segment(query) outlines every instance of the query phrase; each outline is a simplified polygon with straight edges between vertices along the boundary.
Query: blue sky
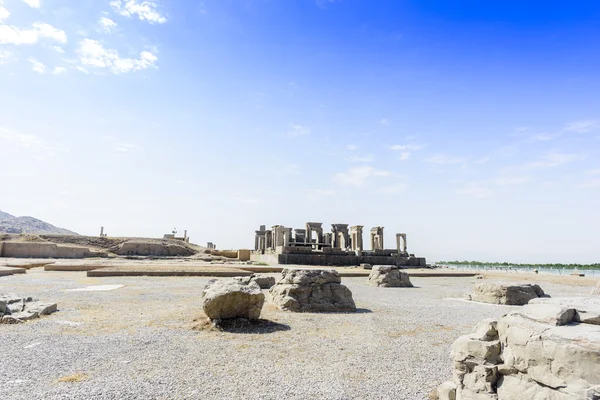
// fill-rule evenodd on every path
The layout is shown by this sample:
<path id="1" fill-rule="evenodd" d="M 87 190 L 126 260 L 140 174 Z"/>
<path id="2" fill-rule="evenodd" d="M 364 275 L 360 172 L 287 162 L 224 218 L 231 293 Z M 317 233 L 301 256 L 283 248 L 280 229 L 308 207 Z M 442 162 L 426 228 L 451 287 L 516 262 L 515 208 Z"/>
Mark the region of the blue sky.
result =
<path id="1" fill-rule="evenodd" d="M 432 259 L 470 259 L 533 262 L 597 262 L 600 188 L 600 3 L 593 1 L 452 1 L 269 0 L 139 1 L 0 0 L 0 209 L 16 215 L 31 215 L 84 234 L 96 234 L 102 224 L 111 236 L 160 236 L 174 228 L 188 230 L 193 242 L 214 241 L 222 248 L 252 247 L 254 230 L 261 224 L 300 227 L 307 221 L 385 226 L 387 247 L 393 247 L 395 232 L 407 232 L 409 250 Z"/>

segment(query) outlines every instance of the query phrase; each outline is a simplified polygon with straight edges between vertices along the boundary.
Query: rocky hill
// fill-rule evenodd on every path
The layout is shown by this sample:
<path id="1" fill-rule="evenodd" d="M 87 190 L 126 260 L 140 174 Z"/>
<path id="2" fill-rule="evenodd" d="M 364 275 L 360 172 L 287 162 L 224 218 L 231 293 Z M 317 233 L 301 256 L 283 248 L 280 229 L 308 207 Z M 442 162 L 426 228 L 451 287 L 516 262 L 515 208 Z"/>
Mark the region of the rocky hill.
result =
<path id="1" fill-rule="evenodd" d="M 0 233 L 25 234 L 56 234 L 77 235 L 77 234 L 66 229 L 60 228 L 38 219 L 28 216 L 20 217 L 16 217 L 0 210 Z"/>

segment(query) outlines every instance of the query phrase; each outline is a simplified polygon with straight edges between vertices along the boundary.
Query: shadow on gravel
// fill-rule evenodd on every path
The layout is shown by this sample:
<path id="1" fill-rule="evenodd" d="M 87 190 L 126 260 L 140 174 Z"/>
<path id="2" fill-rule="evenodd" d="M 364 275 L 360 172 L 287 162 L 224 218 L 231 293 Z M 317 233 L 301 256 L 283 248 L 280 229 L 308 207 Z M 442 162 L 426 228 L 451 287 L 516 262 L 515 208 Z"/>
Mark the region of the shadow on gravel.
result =
<path id="1" fill-rule="evenodd" d="M 225 319 L 215 323 L 205 320 L 200 322 L 193 327 L 194 330 L 219 331 L 223 332 L 245 334 L 266 334 L 281 331 L 287 331 L 291 330 L 291 326 L 264 319 L 250 320 L 240 318 L 235 318 L 231 319 Z"/>
<path id="2" fill-rule="evenodd" d="M 357 308 L 356 311 L 356 313 L 373 313 L 373 311 L 369 309 L 363 308 Z"/>

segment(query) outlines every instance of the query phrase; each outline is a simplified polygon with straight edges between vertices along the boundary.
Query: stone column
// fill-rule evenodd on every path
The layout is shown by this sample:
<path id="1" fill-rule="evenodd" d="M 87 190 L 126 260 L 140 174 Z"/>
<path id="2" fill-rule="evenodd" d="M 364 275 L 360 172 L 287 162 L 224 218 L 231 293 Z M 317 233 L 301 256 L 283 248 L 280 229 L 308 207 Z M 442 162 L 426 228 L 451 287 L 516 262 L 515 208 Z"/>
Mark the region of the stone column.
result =
<path id="1" fill-rule="evenodd" d="M 352 235 L 352 239 L 351 244 L 353 252 L 354 251 L 363 251 L 364 248 L 363 243 L 363 226 L 357 226 L 359 225 L 350 227 L 350 231 Z"/>
<path id="2" fill-rule="evenodd" d="M 374 250 L 380 250 L 384 249 L 383 236 L 383 231 L 384 227 L 373 227 L 370 232 L 371 236 L 371 249 Z"/>

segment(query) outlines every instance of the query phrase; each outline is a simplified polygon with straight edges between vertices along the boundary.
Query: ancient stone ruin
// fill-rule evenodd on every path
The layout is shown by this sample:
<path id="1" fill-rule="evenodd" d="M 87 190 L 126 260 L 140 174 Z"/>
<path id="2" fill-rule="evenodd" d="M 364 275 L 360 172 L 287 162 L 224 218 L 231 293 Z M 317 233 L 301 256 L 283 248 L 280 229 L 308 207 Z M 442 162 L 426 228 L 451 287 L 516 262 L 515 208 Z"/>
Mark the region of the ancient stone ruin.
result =
<path id="1" fill-rule="evenodd" d="M 473 288 L 473 292 L 470 295 L 470 300 L 474 301 L 494 304 L 513 305 L 522 305 L 526 304 L 532 299 L 547 296 L 538 284 L 508 284 L 486 283 L 480 283 Z"/>
<path id="2" fill-rule="evenodd" d="M 251 256 L 251 261 L 285 264 L 316 265 L 347 266 L 357 266 L 364 263 L 371 264 L 422 267 L 426 266 L 426 259 L 407 253 L 406 234 L 400 232 L 396 236 L 396 249 L 385 249 L 383 239 L 383 227 L 373 227 L 370 232 L 370 240 L 371 250 L 366 250 L 363 245 L 363 226 L 358 225 L 352 226 L 345 224 L 331 224 L 331 232 L 324 232 L 321 222 L 307 222 L 304 229 L 295 229 L 276 224 L 270 229 L 266 229 L 265 225 L 261 225 L 259 230 L 255 231 L 255 246 Z"/>
<path id="3" fill-rule="evenodd" d="M 341 284 L 341 278 L 336 270 L 324 269 L 303 269 L 285 268 L 282 272 L 282 276 L 269 291 L 275 304 L 282 310 L 298 312 L 355 312 L 356 308 L 351 291 L 345 286 Z"/>
<path id="4" fill-rule="evenodd" d="M 451 354 L 455 364 L 452 381 L 441 384 L 437 391 L 440 400 L 461 399 L 503 400 L 532 399 L 600 399 L 600 298 L 589 297 L 585 298 L 541 298 L 535 299 L 518 311 L 509 313 L 496 320 L 484 320 L 477 324 L 474 333 L 459 337 L 453 345 Z"/>
<path id="5" fill-rule="evenodd" d="M 413 287 L 408 275 L 405 271 L 400 271 L 398 267 L 392 266 L 372 266 L 367 282 L 369 285 L 381 287 Z"/>
<path id="6" fill-rule="evenodd" d="M 260 274 L 255 274 L 245 277 L 235 277 L 234 279 L 238 280 L 246 284 L 253 282 L 257 283 L 261 289 L 270 289 L 276 283 L 276 279 L 273 277 Z"/>
<path id="7" fill-rule="evenodd" d="M 30 297 L 23 297 L 13 294 L 0 294 L 0 323 L 7 324 L 21 323 L 30 320 L 38 318 L 42 315 L 50 314 L 57 311 L 57 304 L 55 303 L 37 301 Z"/>
<path id="8" fill-rule="evenodd" d="M 236 318 L 259 319 L 265 297 L 257 283 L 252 281 L 246 283 L 235 279 L 228 280 L 212 279 L 206 285 L 202 293 L 202 303 L 203 309 L 207 317 L 213 321 L 218 320 Z"/>

